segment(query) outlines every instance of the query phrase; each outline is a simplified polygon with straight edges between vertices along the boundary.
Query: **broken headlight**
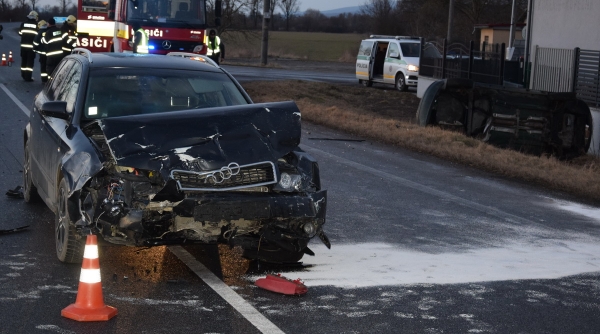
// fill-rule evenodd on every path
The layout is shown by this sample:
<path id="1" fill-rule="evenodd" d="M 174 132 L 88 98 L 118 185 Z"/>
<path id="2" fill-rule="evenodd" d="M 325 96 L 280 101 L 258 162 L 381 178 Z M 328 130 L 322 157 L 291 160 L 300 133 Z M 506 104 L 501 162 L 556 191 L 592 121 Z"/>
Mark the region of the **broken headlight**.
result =
<path id="1" fill-rule="evenodd" d="M 276 186 L 275 185 L 275 190 L 291 192 L 300 191 L 302 186 L 302 179 L 300 175 L 286 172 L 282 172 L 281 175 L 280 180 Z"/>

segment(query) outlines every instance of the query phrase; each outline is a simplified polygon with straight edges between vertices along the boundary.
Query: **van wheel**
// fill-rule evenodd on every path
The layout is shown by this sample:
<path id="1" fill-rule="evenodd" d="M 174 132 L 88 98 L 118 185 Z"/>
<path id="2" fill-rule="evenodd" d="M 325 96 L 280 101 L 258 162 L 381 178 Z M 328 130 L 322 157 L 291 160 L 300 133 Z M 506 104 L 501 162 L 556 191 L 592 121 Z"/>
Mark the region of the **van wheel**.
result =
<path id="1" fill-rule="evenodd" d="M 373 82 L 370 80 L 359 80 L 360 83 L 365 87 L 372 87 Z"/>
<path id="2" fill-rule="evenodd" d="M 400 73 L 399 72 L 396 76 L 395 85 L 397 90 L 402 92 L 407 91 L 407 87 L 408 88 L 405 82 L 404 74 Z"/>

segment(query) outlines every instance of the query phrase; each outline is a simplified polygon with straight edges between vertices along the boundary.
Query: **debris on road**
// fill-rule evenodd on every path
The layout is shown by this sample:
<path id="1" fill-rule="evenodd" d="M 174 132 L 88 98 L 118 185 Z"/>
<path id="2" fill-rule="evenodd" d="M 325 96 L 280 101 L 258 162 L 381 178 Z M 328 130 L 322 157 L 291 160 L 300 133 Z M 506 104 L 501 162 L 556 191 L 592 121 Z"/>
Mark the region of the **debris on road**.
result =
<path id="1" fill-rule="evenodd" d="M 6 196 L 13 198 L 20 199 L 24 199 L 23 188 L 22 186 L 18 186 L 13 189 L 11 189 L 6 192 Z"/>
<path id="2" fill-rule="evenodd" d="M 300 295 L 305 294 L 308 290 L 304 283 L 300 279 L 292 280 L 288 279 L 280 274 L 274 275 L 267 274 L 266 278 L 261 278 L 256 281 L 255 285 L 266 290 L 287 295 Z"/>
<path id="3" fill-rule="evenodd" d="M 4 230 L 0 230 L 0 235 L 8 234 L 13 233 L 24 231 L 25 229 L 29 228 L 29 225 L 25 225 L 27 226 L 18 227 L 18 228 Z"/>

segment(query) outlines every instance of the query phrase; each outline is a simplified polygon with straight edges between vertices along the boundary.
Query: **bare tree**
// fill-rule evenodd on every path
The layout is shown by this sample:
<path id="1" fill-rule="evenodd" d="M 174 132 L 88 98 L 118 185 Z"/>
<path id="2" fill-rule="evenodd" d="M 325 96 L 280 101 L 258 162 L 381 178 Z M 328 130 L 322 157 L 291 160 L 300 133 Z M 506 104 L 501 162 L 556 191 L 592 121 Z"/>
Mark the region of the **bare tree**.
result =
<path id="1" fill-rule="evenodd" d="M 254 26 L 255 30 L 258 26 L 258 22 L 260 17 L 260 8 L 262 8 L 262 0 L 250 0 L 250 15 L 253 21 Z"/>
<path id="2" fill-rule="evenodd" d="M 37 10 L 36 5 L 38 2 L 38 0 L 30 0 L 30 2 L 32 10 Z"/>
<path id="3" fill-rule="evenodd" d="M 361 13 L 362 13 L 371 17 L 373 32 L 381 34 L 395 34 L 397 29 L 396 20 L 394 13 L 397 1 L 395 0 L 370 0 L 361 7 Z"/>
<path id="4" fill-rule="evenodd" d="M 59 0 L 61 12 L 62 15 L 65 15 L 67 12 L 68 8 L 69 4 L 70 6 L 71 0 Z"/>
<path id="5" fill-rule="evenodd" d="M 289 31 L 289 23 L 291 18 L 298 13 L 300 4 L 302 4 L 297 0 L 280 0 L 279 5 L 279 6 L 282 10 L 286 21 L 286 31 Z"/>
<path id="6" fill-rule="evenodd" d="M 270 23 L 271 27 L 269 28 L 273 29 L 275 20 L 274 19 L 274 12 L 279 3 L 279 0 L 269 0 L 271 1 L 270 6 Z"/>

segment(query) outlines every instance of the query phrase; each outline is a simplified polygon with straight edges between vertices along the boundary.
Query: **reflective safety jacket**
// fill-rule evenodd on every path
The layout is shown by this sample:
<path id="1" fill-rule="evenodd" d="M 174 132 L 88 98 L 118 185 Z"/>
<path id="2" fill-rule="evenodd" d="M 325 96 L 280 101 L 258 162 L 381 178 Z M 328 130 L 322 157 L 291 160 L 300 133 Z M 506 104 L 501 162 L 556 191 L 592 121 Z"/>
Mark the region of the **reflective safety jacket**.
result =
<path id="1" fill-rule="evenodd" d="M 33 48 L 35 52 L 43 56 L 47 55 L 46 54 L 46 46 L 42 43 L 42 39 L 45 35 L 47 28 L 44 28 L 39 30 L 33 42 Z"/>
<path id="2" fill-rule="evenodd" d="M 19 34 L 21 37 L 21 48 L 33 49 L 33 42 L 38 32 L 37 21 L 34 19 L 29 19 L 22 23 L 19 30 Z"/>
<path id="3" fill-rule="evenodd" d="M 73 31 L 71 27 L 66 23 L 65 22 L 61 28 L 62 49 L 66 55 L 70 54 L 73 49 L 79 45 L 78 40 L 77 33 Z"/>
<path id="4" fill-rule="evenodd" d="M 60 30 L 54 26 L 50 26 L 46 31 L 45 35 L 42 37 L 41 42 L 45 49 L 46 55 L 50 63 L 52 63 L 52 60 L 56 60 L 55 64 L 63 57 L 62 40 L 62 35 Z"/>
<path id="5" fill-rule="evenodd" d="M 139 54 L 145 53 L 145 54 L 149 53 L 148 45 L 149 43 L 149 38 L 147 32 L 142 28 L 141 28 L 136 31 L 134 36 L 133 39 L 133 52 L 136 53 L 141 53 Z"/>
<path id="6" fill-rule="evenodd" d="M 215 35 L 214 41 L 211 41 L 209 37 L 208 41 L 207 56 L 217 55 L 218 54 L 222 51 L 224 47 L 222 43 L 221 42 L 220 37 L 216 36 Z"/>

